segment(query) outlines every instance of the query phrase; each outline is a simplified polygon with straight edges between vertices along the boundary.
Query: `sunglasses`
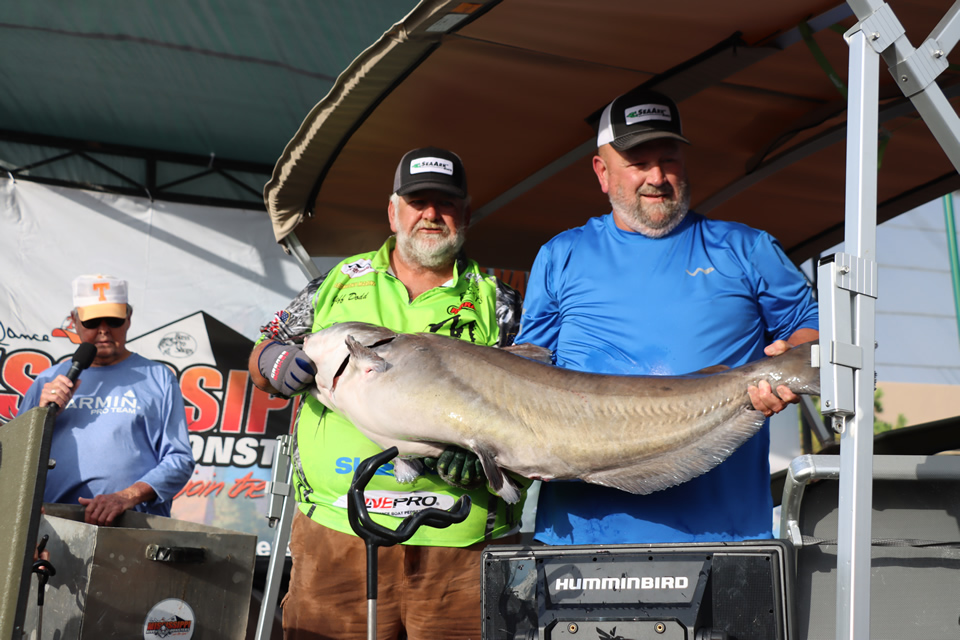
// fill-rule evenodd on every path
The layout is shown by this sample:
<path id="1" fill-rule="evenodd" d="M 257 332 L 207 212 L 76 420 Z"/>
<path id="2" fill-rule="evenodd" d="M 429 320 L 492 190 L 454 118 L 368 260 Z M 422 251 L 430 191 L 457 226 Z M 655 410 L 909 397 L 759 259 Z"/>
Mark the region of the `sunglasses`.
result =
<path id="1" fill-rule="evenodd" d="M 109 328 L 120 328 L 126 322 L 126 318 L 105 317 L 103 318 L 94 318 L 82 321 L 80 322 L 84 328 L 91 330 L 99 328 L 101 322 L 106 322 Z"/>

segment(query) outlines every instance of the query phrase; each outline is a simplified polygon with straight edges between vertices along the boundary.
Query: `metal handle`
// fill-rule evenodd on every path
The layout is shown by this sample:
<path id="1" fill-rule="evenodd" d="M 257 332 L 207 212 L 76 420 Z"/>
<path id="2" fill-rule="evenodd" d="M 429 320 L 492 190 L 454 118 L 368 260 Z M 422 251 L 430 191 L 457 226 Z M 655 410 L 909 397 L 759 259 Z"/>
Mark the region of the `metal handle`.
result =
<path id="1" fill-rule="evenodd" d="M 471 506 L 471 501 L 468 495 L 462 495 L 448 511 L 435 508 L 427 508 L 405 518 L 395 530 L 389 529 L 373 521 L 368 512 L 363 491 L 380 466 L 398 455 L 398 448 L 392 447 L 382 452 L 364 460 L 357 466 L 348 494 L 348 519 L 354 532 L 365 541 L 367 560 L 368 640 L 376 640 L 376 618 L 378 550 L 378 546 L 390 546 L 407 541 L 421 525 L 442 529 L 467 519 Z"/>
<path id="2" fill-rule="evenodd" d="M 148 560 L 160 562 L 183 563 L 203 563 L 205 559 L 205 548 L 183 547 L 167 547 L 149 543 L 146 547 L 145 555 Z"/>
<path id="3" fill-rule="evenodd" d="M 373 521 L 368 512 L 363 491 L 380 466 L 398 455 L 398 448 L 392 447 L 380 453 L 364 460 L 357 467 L 349 490 L 348 505 L 348 517 L 352 530 L 364 540 L 377 546 L 390 546 L 407 541 L 421 526 L 445 528 L 453 524 L 463 522 L 469 514 L 471 503 L 470 497 L 466 495 L 460 497 L 449 510 L 427 508 L 405 518 L 396 529 L 392 530 Z"/>

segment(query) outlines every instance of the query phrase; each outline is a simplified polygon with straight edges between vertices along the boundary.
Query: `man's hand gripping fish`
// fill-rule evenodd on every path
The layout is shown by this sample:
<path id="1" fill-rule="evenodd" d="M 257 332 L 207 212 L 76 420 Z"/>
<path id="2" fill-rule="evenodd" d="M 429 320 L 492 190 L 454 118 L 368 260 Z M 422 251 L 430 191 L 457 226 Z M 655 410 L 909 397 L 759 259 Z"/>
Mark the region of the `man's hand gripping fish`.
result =
<path id="1" fill-rule="evenodd" d="M 359 322 L 340 323 L 307 337 L 304 348 L 318 369 L 311 393 L 323 404 L 347 417 L 361 432 L 384 449 L 396 445 L 400 454 L 394 465 L 397 481 L 410 482 L 423 470 L 418 457 L 436 457 L 450 444 L 471 450 L 479 457 L 491 489 L 511 504 L 519 499 L 519 491 L 504 469 L 528 478 L 545 480 L 576 479 L 645 495 L 689 480 L 714 468 L 761 428 L 766 418 L 752 406 L 746 388 L 767 379 L 773 389 L 783 384 L 797 394 L 819 394 L 819 370 L 811 366 L 811 342 L 783 354 L 710 375 L 664 376 L 622 376 L 584 373 L 547 365 L 510 352 L 531 354 L 529 344 L 500 350 L 434 334 L 400 334 L 383 327 Z"/>

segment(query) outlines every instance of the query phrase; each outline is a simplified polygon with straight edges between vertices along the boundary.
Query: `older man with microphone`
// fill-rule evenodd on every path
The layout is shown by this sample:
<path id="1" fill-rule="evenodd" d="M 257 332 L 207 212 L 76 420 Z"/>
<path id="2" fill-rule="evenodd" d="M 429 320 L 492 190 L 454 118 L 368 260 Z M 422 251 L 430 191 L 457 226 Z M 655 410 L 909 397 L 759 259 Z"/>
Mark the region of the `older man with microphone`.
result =
<path id="1" fill-rule="evenodd" d="M 48 472 L 43 501 L 84 505 L 86 523 L 108 526 L 127 509 L 169 517 L 172 498 L 188 481 L 195 465 L 188 439 L 183 400 L 176 378 L 165 365 L 144 358 L 126 349 L 126 340 L 133 310 L 127 300 L 127 281 L 107 275 L 83 275 L 73 280 L 73 322 L 82 343 L 73 359 L 53 366 L 39 375 L 26 394 L 18 412 L 22 414 L 36 406 L 59 406 L 50 452 L 57 465 Z M 92 354 L 90 368 L 79 374 Z"/>

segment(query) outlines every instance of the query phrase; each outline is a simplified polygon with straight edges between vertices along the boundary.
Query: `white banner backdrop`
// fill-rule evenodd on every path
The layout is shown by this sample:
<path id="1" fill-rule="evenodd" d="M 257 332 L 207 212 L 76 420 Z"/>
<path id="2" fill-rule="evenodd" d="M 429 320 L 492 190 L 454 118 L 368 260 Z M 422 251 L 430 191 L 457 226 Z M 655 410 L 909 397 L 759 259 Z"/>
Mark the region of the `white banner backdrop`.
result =
<path id="1" fill-rule="evenodd" d="M 174 504 L 172 516 L 260 535 L 259 553 L 268 553 L 273 531 L 267 527 L 265 489 L 276 436 L 289 431 L 294 408 L 288 401 L 263 394 L 249 383 L 245 360 L 261 326 L 303 287 L 307 280 L 297 265 L 275 242 L 266 213 L 251 211 L 167 203 L 0 178 L 0 423 L 11 419 L 34 376 L 49 365 L 73 354 L 77 339 L 68 318 L 72 305 L 70 284 L 75 275 L 104 273 L 127 279 L 134 312 L 127 341 L 131 350 L 168 364 L 176 371 L 183 391 L 197 471 Z M 322 272 L 336 264 L 337 258 L 316 261 Z"/>
<path id="2" fill-rule="evenodd" d="M 82 273 L 108 273 L 127 279 L 135 315 L 131 336 L 181 317 L 187 312 L 205 309 L 239 332 L 252 337 L 271 312 L 288 302 L 305 283 L 305 278 L 293 260 L 275 242 L 266 213 L 170 203 L 0 179 L 0 271 L 3 275 L 3 318 L 13 327 L 41 326 L 59 318 L 71 309 L 70 280 Z"/>

